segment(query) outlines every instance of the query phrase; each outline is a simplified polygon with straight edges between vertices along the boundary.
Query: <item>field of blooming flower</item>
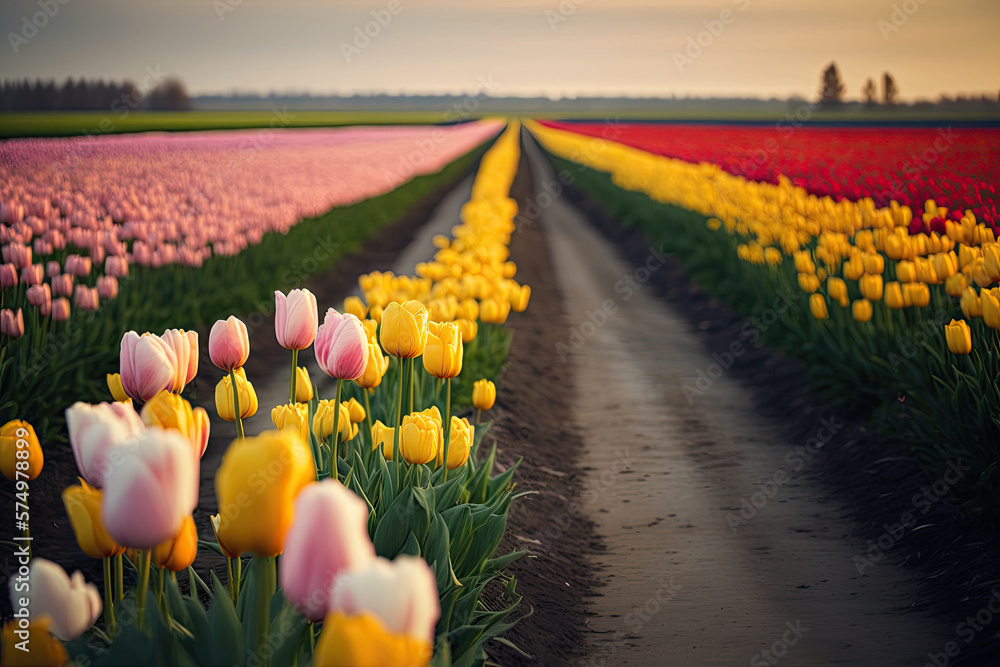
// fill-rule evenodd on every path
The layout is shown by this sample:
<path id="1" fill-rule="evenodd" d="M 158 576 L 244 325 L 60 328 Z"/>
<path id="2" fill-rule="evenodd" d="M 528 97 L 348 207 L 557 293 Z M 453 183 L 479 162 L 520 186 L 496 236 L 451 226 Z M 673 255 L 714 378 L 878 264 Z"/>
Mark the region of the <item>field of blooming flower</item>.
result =
<path id="1" fill-rule="evenodd" d="M 80 549 L 103 563 L 103 591 L 36 553 L 25 568 L 24 604 L 14 590 L 12 604 L 28 614 L 3 626 L 5 656 L 20 642 L 31 642 L 32 658 L 46 664 L 95 664 L 450 665 L 483 665 L 485 642 L 507 631 L 520 598 L 504 568 L 525 552 L 496 555 L 514 494 L 513 467 L 495 472 L 495 449 L 481 446 L 497 391 L 489 378 L 467 378 L 481 368 L 477 357 L 506 355 L 505 320 L 528 307 L 531 288 L 517 283 L 508 248 L 517 207 L 508 195 L 519 161 L 519 126 L 513 123 L 484 155 L 458 226 L 433 240 L 438 251 L 410 277 L 379 271 L 359 277 L 362 295 L 321 313 L 316 297 L 307 289 L 274 292 L 276 340 L 290 352 L 288 401 L 267 413 L 275 429 L 247 438 L 243 424 L 259 412 L 256 394 L 244 367 L 251 353 L 246 323 L 234 316 L 215 322 L 204 347 L 195 332 L 171 327 L 159 335 L 126 331 L 117 347 L 119 372 L 106 376 L 111 402 L 76 402 L 66 410 L 66 423 L 81 482 L 64 490 L 62 498 Z M 233 439 L 214 477 L 218 511 L 212 518 L 214 541 L 200 540 L 192 516 L 198 502 L 198 468 L 209 438 L 209 414 L 182 397 L 204 352 L 221 372 L 214 403 L 221 420 L 234 423 Z M 0 469 L 27 499 L 30 481 L 42 473 L 45 454 L 30 422 L 13 419 L 0 432 Z M 298 357 L 311 347 L 322 372 L 337 382 L 334 396 L 320 399 Z M 192 566 L 200 550 L 225 556 L 226 571 L 205 581 Z M 453 381 L 466 373 L 468 401 L 453 401 Z M 492 581 L 503 592 L 487 608 L 479 600 Z M 498 126 L 488 125 L 468 132 L 475 143 L 495 134 Z M 454 414 L 458 405 L 477 408 L 474 420 Z M 186 594 L 182 594 L 177 574 L 185 573 Z"/>
<path id="2" fill-rule="evenodd" d="M 1000 129 L 961 129 L 940 146 L 949 130 L 810 128 L 787 132 L 761 128 L 636 125 L 610 129 L 584 125 L 547 123 L 531 125 L 534 134 L 562 167 L 586 166 L 585 185 L 602 202 L 681 257 L 687 271 L 699 283 L 751 317 L 767 311 L 776 321 L 750 328 L 753 335 L 805 361 L 815 383 L 834 403 L 866 416 L 877 431 L 905 442 L 933 476 L 941 474 L 950 461 L 962 460 L 964 480 L 954 489 L 972 511 L 996 510 L 1000 464 L 1000 391 L 996 382 L 1000 367 L 1000 248 L 995 235 Z M 749 169 L 745 162 L 759 152 L 766 157 Z M 791 305 L 775 315 L 776 298 Z"/>

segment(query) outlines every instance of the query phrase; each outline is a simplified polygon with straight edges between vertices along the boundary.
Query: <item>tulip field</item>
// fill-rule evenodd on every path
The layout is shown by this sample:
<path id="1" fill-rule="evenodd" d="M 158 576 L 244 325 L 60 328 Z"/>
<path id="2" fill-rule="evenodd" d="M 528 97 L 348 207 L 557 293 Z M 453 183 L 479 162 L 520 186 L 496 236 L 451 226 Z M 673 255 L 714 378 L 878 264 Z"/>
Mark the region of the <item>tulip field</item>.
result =
<path id="1" fill-rule="evenodd" d="M 639 193 L 665 206 L 657 216 L 635 216 L 643 231 L 680 256 L 691 277 L 747 315 L 761 313 L 780 297 L 794 305 L 780 314 L 778 325 L 753 334 L 806 362 L 815 385 L 837 404 L 863 415 L 881 434 L 904 440 L 932 476 L 940 473 L 957 458 L 970 468 L 956 491 L 973 513 L 995 510 L 999 502 L 1000 390 L 995 380 L 1000 372 L 1000 246 L 996 239 L 1000 166 L 1000 133 L 997 129 L 779 128 L 634 124 L 609 129 L 587 124 L 544 122 L 531 128 L 560 165 L 583 165 L 591 169 L 586 186 L 608 206 L 629 217 L 623 198 L 620 188 Z M 608 173 L 611 183 L 596 175 Z"/>

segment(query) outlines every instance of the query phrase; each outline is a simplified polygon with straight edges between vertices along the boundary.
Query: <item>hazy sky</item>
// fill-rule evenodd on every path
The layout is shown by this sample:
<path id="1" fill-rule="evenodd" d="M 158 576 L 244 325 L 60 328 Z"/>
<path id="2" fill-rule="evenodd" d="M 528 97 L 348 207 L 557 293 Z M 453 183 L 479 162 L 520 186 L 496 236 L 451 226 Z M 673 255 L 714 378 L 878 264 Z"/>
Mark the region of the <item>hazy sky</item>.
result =
<path id="1" fill-rule="evenodd" d="M 193 94 L 240 91 L 381 92 L 478 92 L 481 80 L 493 81 L 493 95 L 542 94 L 554 97 L 585 94 L 785 96 L 792 93 L 814 96 L 823 65 L 837 61 L 851 97 L 857 98 L 866 77 L 892 71 L 904 98 L 935 97 L 942 92 L 997 92 L 1000 87 L 1000 0 L 378 0 L 374 1 L 266 0 L 62 0 L 0 0 L 0 24 L 5 38 L 0 46 L 0 78 L 100 77 L 141 81 L 148 66 L 181 77 Z M 41 14 L 40 2 L 60 8 L 51 18 Z M 34 35 L 23 18 L 41 25 Z M 366 28 L 376 36 L 354 40 Z M 701 39 L 701 53 L 688 41 Z M 377 25 L 374 11 L 386 25 Z"/>

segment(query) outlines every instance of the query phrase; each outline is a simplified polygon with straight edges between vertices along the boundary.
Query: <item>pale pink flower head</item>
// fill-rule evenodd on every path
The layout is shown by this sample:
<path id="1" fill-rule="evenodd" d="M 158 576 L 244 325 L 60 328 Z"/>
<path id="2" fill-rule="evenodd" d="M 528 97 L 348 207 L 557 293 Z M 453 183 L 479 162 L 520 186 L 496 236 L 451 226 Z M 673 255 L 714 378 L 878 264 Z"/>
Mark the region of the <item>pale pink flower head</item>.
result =
<path id="1" fill-rule="evenodd" d="M 77 284 L 74 296 L 74 302 L 76 307 L 84 311 L 96 311 L 99 307 L 100 300 L 97 288 L 92 288 L 82 284 Z"/>
<path id="2" fill-rule="evenodd" d="M 58 261 L 48 261 L 46 264 L 46 275 L 50 277 L 54 277 L 61 274 L 62 267 Z"/>
<path id="3" fill-rule="evenodd" d="M 276 336 L 280 345 L 286 349 L 299 350 L 308 348 L 313 342 L 316 336 L 318 324 L 318 310 L 316 298 L 309 289 L 293 289 L 286 295 L 279 291 L 275 291 L 275 320 Z"/>
<path id="4" fill-rule="evenodd" d="M 129 331 L 122 337 L 120 357 L 120 370 L 123 388 L 127 395 L 136 400 L 147 401 L 160 391 L 172 389 L 176 377 L 177 361 L 173 348 L 158 336 L 145 332 L 141 337 L 134 331 Z"/>
<path id="5" fill-rule="evenodd" d="M 95 487 L 103 487 L 109 470 L 124 456 L 120 451 L 114 455 L 115 450 L 140 433 L 144 427 L 141 417 L 130 404 L 121 402 L 103 403 L 93 405 L 77 402 L 65 411 L 70 443 L 82 478 Z"/>
<path id="6" fill-rule="evenodd" d="M 74 276 L 70 274 L 60 274 L 52 277 L 51 280 L 52 289 L 55 294 L 59 296 L 69 297 L 73 295 Z"/>
<path id="7" fill-rule="evenodd" d="M 9 288 L 17 286 L 18 282 L 18 275 L 17 270 L 13 264 L 9 263 L 0 264 L 0 288 Z"/>
<path id="8" fill-rule="evenodd" d="M 199 345 L 197 332 L 174 329 L 168 329 L 160 338 L 173 349 L 176 360 L 176 365 L 174 379 L 170 391 L 177 393 L 183 391 L 184 387 L 193 380 L 197 372 L 199 357 Z"/>
<path id="9" fill-rule="evenodd" d="M 28 288 L 27 293 L 27 298 L 30 304 L 39 308 L 40 313 L 43 317 L 47 317 L 51 311 L 52 299 L 50 286 L 47 284 L 35 285 Z"/>
<path id="10" fill-rule="evenodd" d="M 332 308 L 327 311 L 323 324 L 318 329 L 314 350 L 318 364 L 325 374 L 338 379 L 356 380 L 362 376 L 366 368 L 368 355 L 368 341 L 361 321 L 353 314 L 342 314 Z"/>
<path id="11" fill-rule="evenodd" d="M 25 285 L 31 286 L 41 284 L 44 278 L 44 268 L 40 263 L 24 267 L 21 272 L 21 278 Z"/>
<path id="12" fill-rule="evenodd" d="M 4 309 L 0 310 L 0 333 L 13 338 L 21 338 L 24 334 L 24 324 L 22 310 L 20 308 L 15 312 L 10 309 Z"/>
<path id="13" fill-rule="evenodd" d="M 434 573 L 423 558 L 403 555 L 391 562 L 381 557 L 371 561 L 366 567 L 342 573 L 334 582 L 330 598 L 329 613 L 342 612 L 349 615 L 371 612 L 379 618 L 390 632 L 409 636 L 433 643 L 435 626 L 440 614 L 439 597 Z"/>
<path id="14" fill-rule="evenodd" d="M 104 275 L 97 278 L 97 290 L 100 298 L 107 300 L 116 298 L 118 294 L 118 281 L 114 276 Z"/>
<path id="15" fill-rule="evenodd" d="M 51 310 L 51 318 L 55 321 L 65 321 L 69 318 L 71 310 L 69 301 L 66 297 L 61 297 L 53 300 Z"/>
<path id="16" fill-rule="evenodd" d="M 128 273 L 128 264 L 127 259 L 123 256 L 108 256 L 105 261 L 105 274 L 109 276 L 120 277 L 125 277 Z"/>
<path id="17" fill-rule="evenodd" d="M 322 620 L 326 614 L 333 582 L 341 572 L 363 567 L 376 558 L 375 550 L 368 534 L 368 506 L 364 500 L 335 480 L 329 479 L 303 488 L 295 503 L 294 520 L 286 538 L 285 547 L 281 560 L 280 584 L 287 599 L 302 615 L 314 621 Z"/>
<path id="18" fill-rule="evenodd" d="M 101 596 L 95 586 L 86 582 L 81 572 L 77 571 L 70 578 L 61 566 L 43 558 L 32 558 L 25 585 L 16 585 L 14 578 L 10 579 L 10 592 L 13 608 L 20 609 L 19 598 L 28 598 L 28 613 L 32 619 L 47 615 L 51 618 L 50 631 L 61 641 L 72 641 L 92 627 L 102 612 Z"/>
<path id="19" fill-rule="evenodd" d="M 246 325 L 239 319 L 231 315 L 227 320 L 218 320 L 213 326 L 210 333 L 209 346 L 210 357 L 213 363 L 222 370 L 230 371 L 243 366 L 248 359 L 250 346 Z"/>
<path id="20" fill-rule="evenodd" d="M 32 264 L 32 249 L 24 244 L 12 242 L 11 244 L 5 245 L 0 253 L 4 262 L 12 263 L 17 270 L 21 269 Z"/>
<path id="21" fill-rule="evenodd" d="M 109 534 L 117 542 L 127 547 L 149 549 L 175 536 L 185 518 L 191 515 L 197 504 L 198 492 L 199 463 L 190 442 L 178 432 L 153 427 L 146 429 L 124 445 L 127 449 L 119 462 L 111 466 L 105 480 L 102 508 L 102 515 Z"/>

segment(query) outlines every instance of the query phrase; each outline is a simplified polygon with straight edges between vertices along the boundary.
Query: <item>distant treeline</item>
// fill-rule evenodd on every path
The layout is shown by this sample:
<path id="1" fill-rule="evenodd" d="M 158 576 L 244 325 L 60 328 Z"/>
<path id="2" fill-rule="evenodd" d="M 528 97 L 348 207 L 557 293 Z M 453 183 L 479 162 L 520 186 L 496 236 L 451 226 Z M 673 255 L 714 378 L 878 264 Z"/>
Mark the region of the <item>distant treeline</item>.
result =
<path id="1" fill-rule="evenodd" d="M 151 70 L 139 85 L 130 81 L 118 82 L 107 82 L 103 80 L 68 79 L 61 85 L 52 80 L 5 80 L 0 83 L 0 111 L 60 111 L 79 110 L 119 112 L 138 109 L 159 110 L 187 110 L 191 108 L 191 102 L 183 84 L 178 79 L 159 77 L 156 71 Z"/>

